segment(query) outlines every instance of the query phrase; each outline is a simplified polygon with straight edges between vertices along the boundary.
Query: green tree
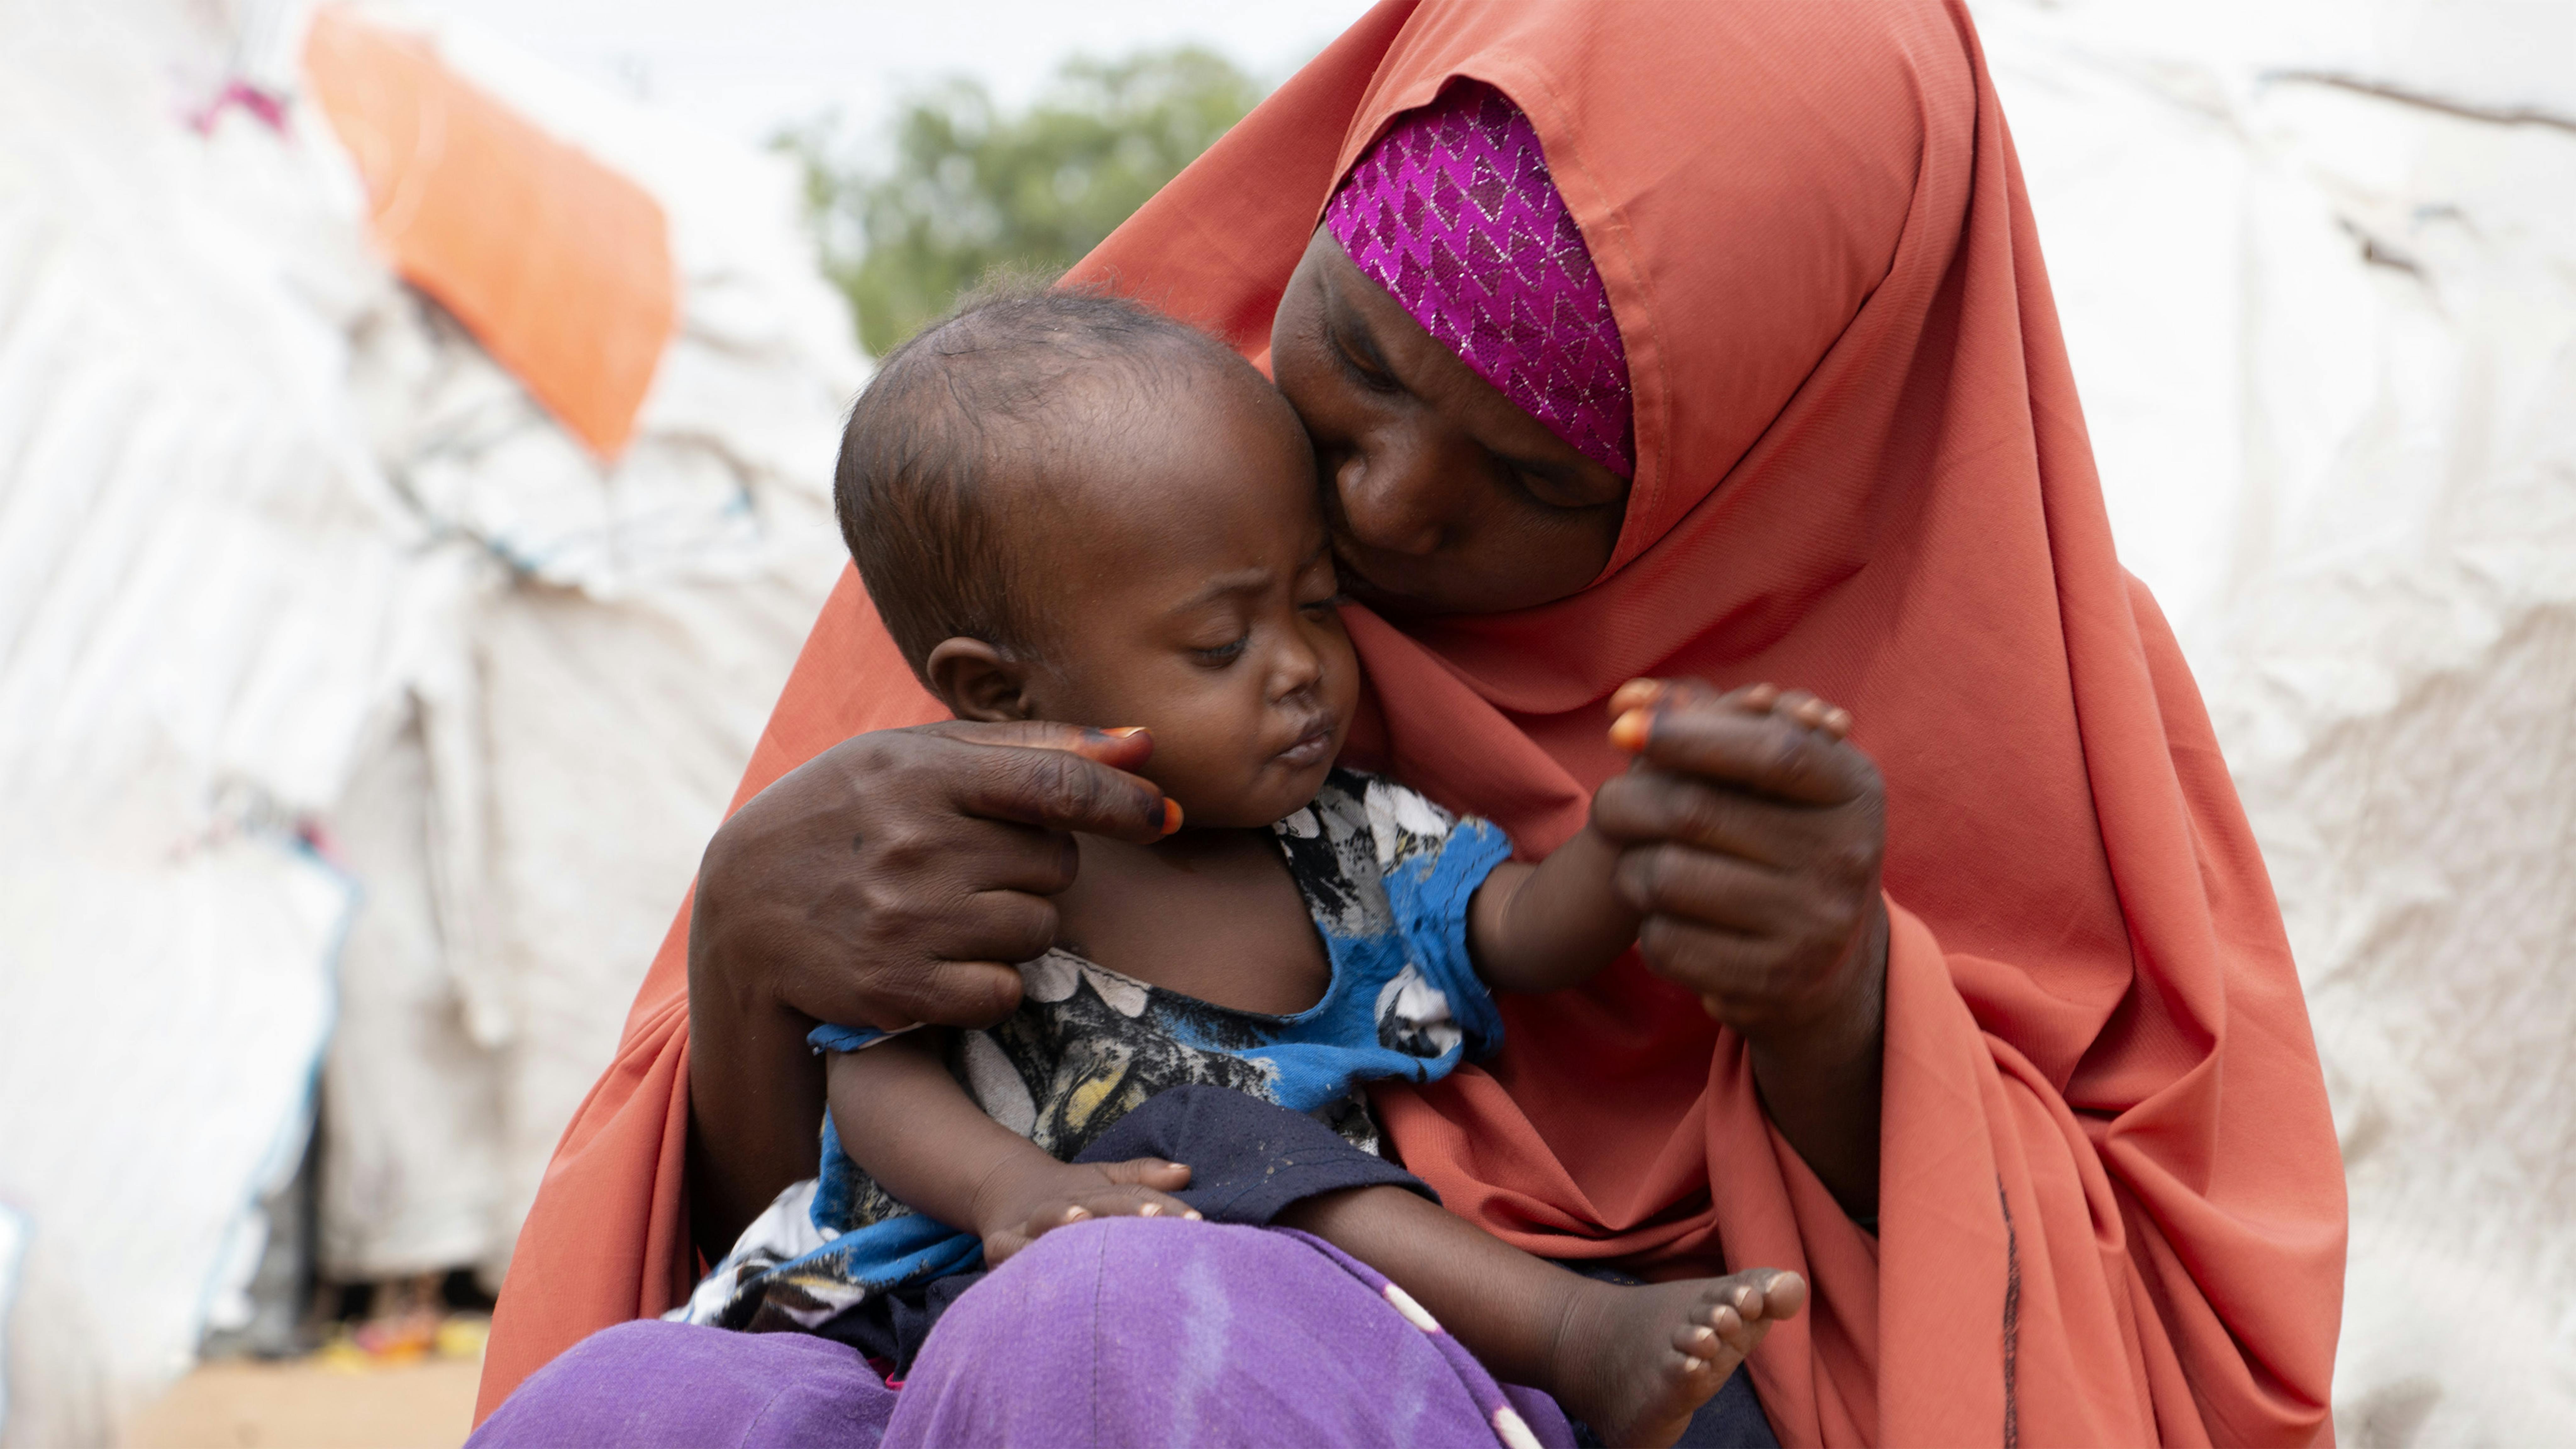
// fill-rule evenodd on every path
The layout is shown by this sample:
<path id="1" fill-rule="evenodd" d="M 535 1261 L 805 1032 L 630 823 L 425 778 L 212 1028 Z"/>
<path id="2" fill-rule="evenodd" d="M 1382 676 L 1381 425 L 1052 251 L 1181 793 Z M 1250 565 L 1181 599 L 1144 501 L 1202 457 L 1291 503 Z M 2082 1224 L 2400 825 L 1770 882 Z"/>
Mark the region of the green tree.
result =
<path id="1" fill-rule="evenodd" d="M 863 348 L 879 356 L 945 310 L 957 295 L 996 268 L 1054 274 L 1081 258 L 1259 101 L 1264 89 L 1229 61 L 1204 49 L 1186 48 L 1107 62 L 1079 58 L 1065 63 L 1044 96 L 1023 113 L 1000 112 L 982 84 L 957 78 L 907 98 L 892 125 L 892 166 L 881 174 L 847 160 L 828 122 L 782 138 L 781 145 L 801 160 L 827 274 L 850 298 Z"/>

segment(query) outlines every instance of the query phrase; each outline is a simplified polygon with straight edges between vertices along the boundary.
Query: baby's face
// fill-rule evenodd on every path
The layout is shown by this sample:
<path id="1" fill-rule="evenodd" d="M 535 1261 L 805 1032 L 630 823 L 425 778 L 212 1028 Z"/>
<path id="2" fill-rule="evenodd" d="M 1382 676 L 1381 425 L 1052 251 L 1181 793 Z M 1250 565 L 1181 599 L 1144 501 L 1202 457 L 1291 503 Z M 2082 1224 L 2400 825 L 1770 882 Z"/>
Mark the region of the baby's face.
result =
<path id="1" fill-rule="evenodd" d="M 1146 726 L 1156 742 L 1146 774 L 1178 801 L 1192 826 L 1268 826 L 1312 800 L 1344 743 L 1359 689 L 1356 657 L 1336 611 L 1336 575 L 1315 489 L 1311 448 L 1287 405 L 1254 376 L 1184 390 L 1122 423 L 1119 477 L 1099 478 L 1020 521 L 1029 595 L 1045 622 L 1044 657 L 1028 678 L 1026 702 L 1034 716 L 1102 727 Z"/>

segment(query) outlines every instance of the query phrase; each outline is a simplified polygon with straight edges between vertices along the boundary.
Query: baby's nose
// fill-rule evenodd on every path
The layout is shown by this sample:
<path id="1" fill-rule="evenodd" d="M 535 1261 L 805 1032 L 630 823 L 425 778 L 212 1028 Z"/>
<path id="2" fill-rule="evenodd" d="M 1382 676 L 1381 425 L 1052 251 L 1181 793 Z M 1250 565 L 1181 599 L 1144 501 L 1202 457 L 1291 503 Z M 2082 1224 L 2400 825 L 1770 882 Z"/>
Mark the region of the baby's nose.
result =
<path id="1" fill-rule="evenodd" d="M 1291 638 L 1274 656 L 1268 691 L 1273 701 L 1285 704 L 1294 702 L 1313 691 L 1322 678 L 1324 667 L 1322 654 L 1302 638 Z"/>

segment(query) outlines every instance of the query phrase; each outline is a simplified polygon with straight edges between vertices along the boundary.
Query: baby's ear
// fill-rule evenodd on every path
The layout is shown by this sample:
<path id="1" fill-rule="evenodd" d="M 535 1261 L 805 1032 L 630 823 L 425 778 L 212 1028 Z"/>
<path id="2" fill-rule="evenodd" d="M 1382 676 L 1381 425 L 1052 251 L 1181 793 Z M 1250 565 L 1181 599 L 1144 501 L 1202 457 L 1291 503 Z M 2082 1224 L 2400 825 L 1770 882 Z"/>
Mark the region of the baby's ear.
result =
<path id="1" fill-rule="evenodd" d="M 981 722 L 1019 721 L 1033 717 L 1026 694 L 1026 669 L 985 641 L 962 636 L 949 638 L 932 648 L 923 665 L 931 690 L 958 719 Z"/>

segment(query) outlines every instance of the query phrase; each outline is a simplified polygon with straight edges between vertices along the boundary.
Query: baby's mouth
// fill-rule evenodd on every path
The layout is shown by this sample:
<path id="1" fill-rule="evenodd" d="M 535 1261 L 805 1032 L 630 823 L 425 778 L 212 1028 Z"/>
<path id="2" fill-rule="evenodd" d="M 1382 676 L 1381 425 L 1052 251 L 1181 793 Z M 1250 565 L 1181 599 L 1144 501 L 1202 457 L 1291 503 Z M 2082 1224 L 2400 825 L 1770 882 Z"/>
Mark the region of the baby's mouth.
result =
<path id="1" fill-rule="evenodd" d="M 1333 747 L 1333 725 L 1328 717 L 1317 721 L 1293 743 L 1274 758 L 1291 769 L 1306 769 L 1329 758 Z"/>

